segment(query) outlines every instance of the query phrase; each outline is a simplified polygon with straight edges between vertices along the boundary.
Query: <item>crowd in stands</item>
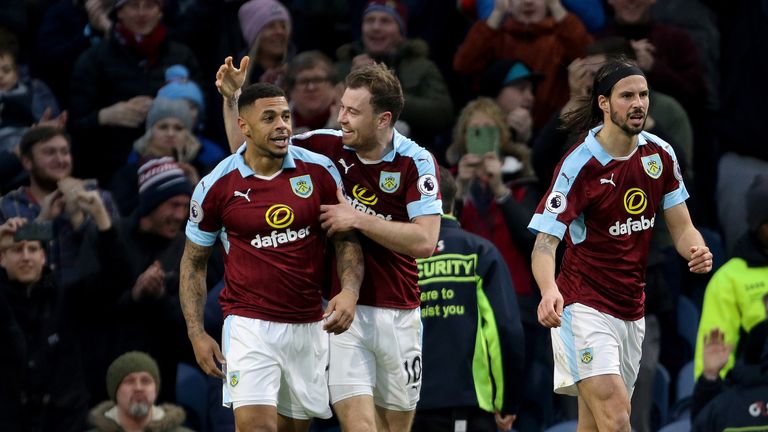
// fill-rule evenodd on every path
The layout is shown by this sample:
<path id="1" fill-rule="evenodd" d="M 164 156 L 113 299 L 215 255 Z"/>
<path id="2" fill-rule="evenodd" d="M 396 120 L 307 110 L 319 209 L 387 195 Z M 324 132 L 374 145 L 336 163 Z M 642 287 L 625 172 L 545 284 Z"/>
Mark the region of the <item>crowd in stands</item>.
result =
<path id="1" fill-rule="evenodd" d="M 6 0 L 0 21 L 0 338 L 7 350 L 0 361 L 0 430 L 82 431 L 134 416 L 119 400 L 123 378 L 133 376 L 135 386 L 151 385 L 145 422 L 168 420 L 168 430 L 233 431 L 231 412 L 221 408 L 221 392 L 215 379 L 204 378 L 204 414 L 176 392 L 179 364 L 195 364 L 179 302 L 179 266 L 185 242 L 184 230 L 194 185 L 230 153 L 214 76 L 225 57 L 250 57 L 245 83 L 268 82 L 283 87 L 290 102 L 294 133 L 338 127 L 337 118 L 345 74 L 363 65 L 381 61 L 394 71 L 402 85 L 406 105 L 395 128 L 429 150 L 456 178 L 455 216 L 462 228 L 494 243 L 509 270 L 524 335 L 524 370 L 516 380 L 522 391 L 514 429 L 537 432 L 575 417 L 576 401 L 552 394 L 552 358 L 549 332 L 536 321 L 539 292 L 530 270 L 534 237 L 526 227 L 563 154 L 580 138 L 563 130 L 561 116 L 591 92 L 595 72 L 609 57 L 622 56 L 635 62 L 648 78 L 651 105 L 645 129 L 673 146 L 692 198 L 687 204 L 715 256 L 715 270 L 708 276 L 690 274 L 663 227 L 656 226 L 648 262 L 645 341 L 641 368 L 632 405 L 632 427 L 639 432 L 654 432 L 672 421 L 687 418 L 695 430 L 711 430 L 715 418 L 722 427 L 768 425 L 768 406 L 755 406 L 766 390 L 765 320 L 768 307 L 768 152 L 761 125 L 768 112 L 757 89 L 768 72 L 768 0 L 494 0 L 336 0 Z M 673 395 L 679 370 L 689 371 L 697 381 L 687 406 L 669 404 L 666 419 L 654 405 L 656 374 L 661 367 L 673 377 L 666 390 Z M 680 317 L 680 299 L 693 304 L 701 318 L 697 337 L 688 345 L 678 322 L 698 317 Z M 207 284 L 213 306 L 223 278 L 223 250 L 210 256 Z M 210 335 L 221 334 L 220 310 L 205 314 Z M 334 428 L 325 421 L 316 430 Z"/>

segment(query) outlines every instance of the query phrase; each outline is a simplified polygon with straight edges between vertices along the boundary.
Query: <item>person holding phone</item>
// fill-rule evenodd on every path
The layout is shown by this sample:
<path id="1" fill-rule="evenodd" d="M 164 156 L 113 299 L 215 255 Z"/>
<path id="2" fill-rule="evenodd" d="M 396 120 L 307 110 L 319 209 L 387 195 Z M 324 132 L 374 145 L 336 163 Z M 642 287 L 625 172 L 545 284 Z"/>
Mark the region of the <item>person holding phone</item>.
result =
<path id="1" fill-rule="evenodd" d="M 512 142 L 511 133 L 502 111 L 497 102 L 489 98 L 481 97 L 471 102 L 462 110 L 454 130 L 454 140 L 447 152 L 447 159 L 455 164 L 457 189 L 456 204 L 456 215 L 463 229 L 491 241 L 496 246 L 510 271 L 520 307 L 527 352 L 525 370 L 529 370 L 533 359 L 540 358 L 547 349 L 549 335 L 537 324 L 536 309 L 539 299 L 530 268 L 530 256 L 535 238 L 525 227 L 532 214 L 541 195 L 538 179 L 533 175 L 530 163 L 530 150 L 526 145 Z M 523 413 L 528 403 L 538 406 L 550 405 L 552 400 L 532 400 L 536 396 L 530 392 L 523 395 Z"/>
<path id="2" fill-rule="evenodd" d="M 73 161 L 69 136 L 62 130 L 50 127 L 36 127 L 26 132 L 23 136 L 19 147 L 20 159 L 25 170 L 29 173 L 30 185 L 21 187 L 0 198 L 0 224 L 13 217 L 22 217 L 30 221 L 42 222 L 47 221 L 52 224 L 56 247 L 51 249 L 47 243 L 43 245 L 48 249 L 47 264 L 53 271 L 56 278 L 63 283 L 69 283 L 78 276 L 78 258 L 85 248 L 92 250 L 95 246 L 89 239 L 89 234 L 97 230 L 97 222 L 77 198 L 83 192 L 97 192 L 111 221 L 120 217 L 110 194 L 97 188 L 95 181 L 72 178 Z"/>

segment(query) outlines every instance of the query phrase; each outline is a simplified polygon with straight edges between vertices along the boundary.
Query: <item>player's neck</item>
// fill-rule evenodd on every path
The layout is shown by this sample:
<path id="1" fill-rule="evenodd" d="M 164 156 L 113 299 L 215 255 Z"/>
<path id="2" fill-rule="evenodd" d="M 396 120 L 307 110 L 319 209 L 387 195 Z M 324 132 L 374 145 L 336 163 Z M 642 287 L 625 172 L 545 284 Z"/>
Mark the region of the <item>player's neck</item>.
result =
<path id="1" fill-rule="evenodd" d="M 613 157 L 624 157 L 630 155 L 637 146 L 638 139 L 637 135 L 630 135 L 620 128 L 609 121 L 605 125 L 595 136 L 599 143 L 608 154 Z"/>
<path id="2" fill-rule="evenodd" d="M 279 171 L 282 167 L 284 159 L 283 157 L 276 157 L 269 154 L 261 154 L 256 150 L 251 147 L 247 147 L 243 156 L 246 165 L 253 170 L 255 174 L 262 176 L 268 177 Z"/>
<path id="3" fill-rule="evenodd" d="M 364 149 L 358 149 L 357 152 L 358 156 L 364 159 L 374 161 L 383 159 L 383 157 L 391 151 L 393 147 L 393 140 L 394 134 L 393 129 L 387 128 L 376 133 L 375 143 L 369 147 Z"/>

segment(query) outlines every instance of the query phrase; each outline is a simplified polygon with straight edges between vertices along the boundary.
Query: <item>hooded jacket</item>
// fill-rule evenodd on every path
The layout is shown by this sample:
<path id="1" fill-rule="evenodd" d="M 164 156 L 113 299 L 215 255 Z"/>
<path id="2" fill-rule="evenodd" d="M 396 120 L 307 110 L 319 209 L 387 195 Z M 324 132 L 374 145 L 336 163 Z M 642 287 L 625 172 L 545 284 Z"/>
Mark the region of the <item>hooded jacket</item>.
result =
<path id="1" fill-rule="evenodd" d="M 193 432 L 182 425 L 186 417 L 184 410 L 178 406 L 170 404 L 164 404 L 159 406 L 154 406 L 152 410 L 153 418 L 144 430 L 147 432 Z M 105 401 L 93 408 L 90 412 L 88 420 L 95 427 L 89 432 L 121 432 L 125 430 L 116 422 L 116 404 L 111 401 Z"/>

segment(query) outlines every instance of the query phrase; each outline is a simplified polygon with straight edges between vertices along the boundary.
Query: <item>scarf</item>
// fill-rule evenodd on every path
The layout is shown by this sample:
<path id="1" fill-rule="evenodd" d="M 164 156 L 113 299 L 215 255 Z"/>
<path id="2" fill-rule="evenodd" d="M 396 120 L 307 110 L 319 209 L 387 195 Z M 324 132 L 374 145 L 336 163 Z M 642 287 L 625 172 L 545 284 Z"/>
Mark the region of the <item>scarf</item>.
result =
<path id="1" fill-rule="evenodd" d="M 148 67 L 154 66 L 157 62 L 162 44 L 165 40 L 167 35 L 167 28 L 160 22 L 147 36 L 137 36 L 125 27 L 122 23 L 118 22 L 115 26 L 115 33 L 119 44 L 126 47 L 131 51 L 146 59 Z"/>

